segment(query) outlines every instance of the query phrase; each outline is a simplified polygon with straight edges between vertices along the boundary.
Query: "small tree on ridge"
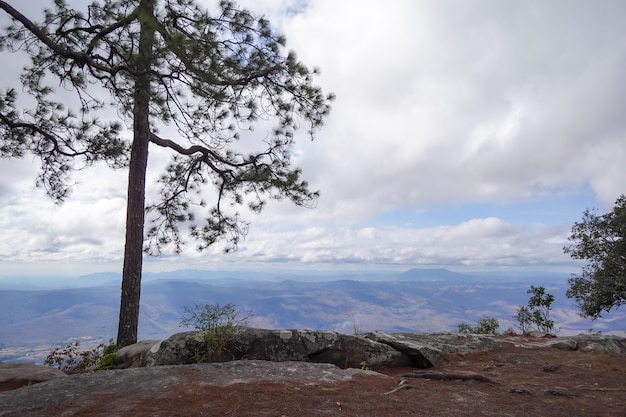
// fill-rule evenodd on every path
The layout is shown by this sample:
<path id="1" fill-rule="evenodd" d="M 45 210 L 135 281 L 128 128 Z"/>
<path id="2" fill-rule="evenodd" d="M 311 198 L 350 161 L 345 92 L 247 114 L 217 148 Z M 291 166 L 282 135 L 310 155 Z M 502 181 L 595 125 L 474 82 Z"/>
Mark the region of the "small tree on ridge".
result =
<path id="1" fill-rule="evenodd" d="M 603 312 L 608 312 L 613 308 L 626 304 L 626 196 L 622 195 L 615 201 L 615 206 L 610 212 L 599 215 L 595 211 L 585 210 L 581 222 L 576 222 L 572 228 L 569 240 L 573 242 L 572 245 L 564 247 L 564 252 L 568 254 L 574 259 L 579 259 L 588 261 L 579 275 L 573 275 L 569 280 L 570 287 L 567 292 L 567 296 L 575 299 L 584 317 L 599 318 Z"/>

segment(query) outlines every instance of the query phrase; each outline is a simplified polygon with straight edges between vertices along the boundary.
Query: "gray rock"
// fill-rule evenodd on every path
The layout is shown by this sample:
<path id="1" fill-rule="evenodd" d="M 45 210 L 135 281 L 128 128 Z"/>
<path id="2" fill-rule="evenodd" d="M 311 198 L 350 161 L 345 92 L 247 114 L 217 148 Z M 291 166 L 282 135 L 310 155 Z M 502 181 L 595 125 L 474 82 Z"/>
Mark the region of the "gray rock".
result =
<path id="1" fill-rule="evenodd" d="M 223 361 L 236 359 L 263 360 L 276 362 L 295 361 L 329 363 L 336 365 L 342 368 L 407 366 L 412 363 L 408 356 L 390 346 L 372 341 L 362 337 L 345 335 L 330 331 L 292 330 L 272 330 L 249 328 L 243 328 L 228 347 L 228 352 L 217 361 Z M 207 347 L 200 333 L 196 332 L 185 332 L 176 334 L 165 340 L 152 346 L 146 353 L 144 363 L 148 366 L 156 366 L 178 364 L 187 364 L 197 362 L 199 354 L 206 351 Z"/>
<path id="2" fill-rule="evenodd" d="M 67 376 L 64 372 L 58 369 L 50 367 L 31 364 L 11 363 L 6 363 L 0 362 L 0 385 L 9 388 L 17 388 L 21 386 L 25 386 Z"/>
<path id="3" fill-rule="evenodd" d="M 409 338 L 402 334 L 390 335 L 380 331 L 374 331 L 366 335 L 366 338 L 390 346 L 396 350 L 402 352 L 410 357 L 412 365 L 421 368 L 427 368 L 435 366 L 444 359 L 445 353 L 441 350 L 419 342 L 414 339 Z"/>
<path id="4" fill-rule="evenodd" d="M 492 335 L 474 334 L 446 333 L 391 333 L 391 336 L 403 341 L 411 342 L 427 346 L 433 349 L 439 350 L 445 354 L 454 353 L 466 354 L 472 352 L 490 350 L 501 346 L 501 342 L 497 337 Z"/>
<path id="5" fill-rule="evenodd" d="M 197 362 L 199 352 L 206 351 L 207 347 L 200 333 L 196 331 L 190 331 L 174 334 L 167 339 L 153 344 L 150 349 L 143 354 L 143 360 L 138 360 L 144 366 L 155 366 L 172 365 L 189 364 Z"/>
<path id="6" fill-rule="evenodd" d="M 556 338 L 556 335 L 552 333 L 537 331 L 532 331 L 528 333 L 525 335 L 530 336 L 536 338 Z"/>
<path id="7" fill-rule="evenodd" d="M 530 396 L 534 395 L 532 391 L 531 392 L 528 388 L 521 386 L 514 386 L 516 387 L 511 387 L 509 391 L 511 393 L 521 394 L 532 395 Z"/>
<path id="8" fill-rule="evenodd" d="M 250 328 L 242 328 L 228 348 L 228 352 L 217 358 L 212 358 L 212 362 L 230 361 L 236 359 L 263 360 L 276 362 L 295 361 L 329 363 L 344 368 L 413 366 L 421 368 L 427 368 L 438 365 L 447 354 L 458 353 L 463 354 L 494 349 L 508 343 L 527 348 L 544 347 L 572 350 L 579 348 L 589 351 L 626 354 L 626 339 L 612 336 L 583 335 L 579 337 L 547 338 L 532 338 L 516 336 L 503 336 L 450 333 L 427 334 L 421 333 L 387 333 L 376 331 L 363 336 L 341 334 L 330 331 L 292 330 L 270 330 Z M 122 349 L 118 353 L 117 366 L 154 366 L 197 363 L 202 352 L 207 352 L 206 342 L 198 331 L 190 331 L 176 334 L 160 342 L 148 341 Z"/>
<path id="9" fill-rule="evenodd" d="M 116 368 L 121 369 L 146 366 L 146 355 L 153 346 L 160 342 L 157 340 L 145 340 L 132 345 L 127 346 L 118 350 L 116 354 L 115 362 Z"/>
<path id="10" fill-rule="evenodd" d="M 533 364 L 535 361 L 534 357 L 530 355 L 523 354 L 517 353 L 510 353 L 505 356 L 505 362 L 520 365 L 524 365 Z"/>
<path id="11" fill-rule="evenodd" d="M 198 383 L 225 386 L 255 381 L 307 381 L 312 383 L 325 382 L 348 381 L 358 375 L 387 378 L 392 382 L 393 378 L 374 372 L 355 369 L 342 370 L 332 364 L 319 364 L 300 362 L 291 362 L 277 363 L 261 361 L 232 361 L 234 362 L 210 364 L 206 363 L 175 366 L 165 366 L 110 370 L 71 375 L 24 388 L 0 393 L 0 416 L 43 415 L 40 409 L 70 402 L 76 404 L 89 404 L 90 400 L 103 393 L 115 397 L 126 395 L 130 389 L 134 398 L 156 398 L 170 388 L 191 383 Z M 115 412 L 115 401 L 112 401 L 111 409 L 106 410 L 106 415 L 128 415 L 121 410 Z M 85 408 L 81 408 L 81 412 L 72 415 L 89 415 Z"/>
<path id="12" fill-rule="evenodd" d="M 567 389 L 568 388 L 558 387 L 552 387 L 552 388 L 545 389 L 544 394 L 553 396 L 562 397 L 576 397 L 579 395 L 575 392 Z"/>
<path id="13" fill-rule="evenodd" d="M 558 339 L 550 340 L 545 343 L 546 347 L 554 348 L 564 350 L 577 350 L 579 346 L 576 340 L 569 338 L 562 338 Z"/>
<path id="14" fill-rule="evenodd" d="M 547 364 L 543 366 L 543 371 L 546 372 L 555 372 L 559 370 L 560 368 L 560 366 L 559 365 L 551 364 Z"/>
<path id="15" fill-rule="evenodd" d="M 621 337 L 609 335 L 581 335 L 575 337 L 578 341 L 581 350 L 587 352 L 615 354 L 626 354 L 626 339 Z"/>

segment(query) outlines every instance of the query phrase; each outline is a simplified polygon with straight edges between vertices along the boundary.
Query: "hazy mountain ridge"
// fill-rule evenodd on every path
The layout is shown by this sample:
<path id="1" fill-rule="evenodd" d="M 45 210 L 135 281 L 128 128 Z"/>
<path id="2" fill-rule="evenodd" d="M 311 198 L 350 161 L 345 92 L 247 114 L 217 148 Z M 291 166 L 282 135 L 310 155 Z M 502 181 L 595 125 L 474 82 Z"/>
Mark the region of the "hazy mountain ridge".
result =
<path id="1" fill-rule="evenodd" d="M 514 325 L 512 317 L 518 305 L 525 305 L 528 300 L 527 288 L 531 285 L 543 285 L 556 297 L 552 317 L 563 335 L 592 329 L 623 334 L 626 312 L 618 310 L 604 320 L 593 322 L 579 318 L 572 302 L 564 296 L 567 285 L 567 276 L 546 275 L 544 280 L 539 272 L 531 277 L 499 278 L 440 270 L 412 270 L 401 273 L 375 274 L 297 274 L 289 280 L 290 274 L 263 273 L 257 276 L 251 273 L 184 271 L 148 275 L 142 286 L 142 299 L 139 339 L 159 339 L 184 329 L 179 326 L 184 307 L 196 304 L 231 303 L 254 314 L 249 325 L 266 328 L 299 328 L 333 330 L 345 333 L 373 330 L 419 332 L 455 331 L 459 322 L 474 323 L 483 315 L 498 318 L 502 330 Z M 111 275 L 98 276 L 104 280 L 100 286 L 47 290 L 0 290 L 0 347 L 0 360 L 15 359 L 24 353 L 16 354 L 13 347 L 48 346 L 63 345 L 70 340 L 105 341 L 116 336 L 119 304 L 119 283 L 107 284 Z"/>

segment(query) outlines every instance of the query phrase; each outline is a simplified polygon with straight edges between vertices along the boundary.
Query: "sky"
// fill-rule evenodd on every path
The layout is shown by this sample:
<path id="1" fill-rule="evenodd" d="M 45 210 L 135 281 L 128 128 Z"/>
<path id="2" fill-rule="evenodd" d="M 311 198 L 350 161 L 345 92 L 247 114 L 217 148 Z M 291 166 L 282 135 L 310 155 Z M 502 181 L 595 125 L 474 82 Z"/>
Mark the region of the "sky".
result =
<path id="1" fill-rule="evenodd" d="M 145 270 L 246 268 L 345 269 L 444 267 L 454 270 L 552 270 L 576 272 L 582 267 L 562 252 L 573 224 L 588 207 L 606 213 L 626 190 L 626 4 L 620 0 L 509 0 L 359 0 L 243 0 L 239 3 L 266 17 L 287 37 L 287 44 L 305 64 L 322 69 L 316 83 L 338 96 L 323 129 L 313 141 L 300 134 L 293 160 L 303 171 L 303 177 L 322 194 L 315 209 L 299 208 L 287 201 L 272 203 L 259 215 L 249 215 L 250 231 L 235 253 L 223 254 L 219 247 L 198 253 L 191 241 L 180 256 L 169 253 L 145 259 Z M 35 184 L 37 166 L 29 156 L 19 160 L 0 159 L 0 276 L 74 275 L 121 270 L 124 234 L 126 172 L 99 166 L 76 173 L 72 196 L 61 206 L 54 205 Z M 23 58 L 1 51 L 0 88 L 16 87 Z M 148 199 L 157 196 L 156 181 L 165 158 L 156 148 L 151 150 Z M 36 15 L 38 7 L 29 3 L 27 12 Z"/>

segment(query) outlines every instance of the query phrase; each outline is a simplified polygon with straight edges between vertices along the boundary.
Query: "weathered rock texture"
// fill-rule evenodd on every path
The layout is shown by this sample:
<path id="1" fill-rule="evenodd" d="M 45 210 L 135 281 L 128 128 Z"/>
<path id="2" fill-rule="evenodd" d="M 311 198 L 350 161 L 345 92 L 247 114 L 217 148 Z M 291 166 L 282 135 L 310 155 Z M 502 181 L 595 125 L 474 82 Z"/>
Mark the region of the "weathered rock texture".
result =
<path id="1" fill-rule="evenodd" d="M 222 360 L 242 359 L 255 360 L 264 360 L 276 362 L 295 361 L 330 363 L 343 368 L 356 368 L 365 366 L 385 367 L 412 366 L 411 356 L 387 344 L 378 342 L 365 337 L 346 335 L 328 331 L 292 330 L 272 330 L 244 328 L 230 345 Z M 197 357 L 208 350 L 200 332 L 184 332 L 176 334 L 161 342 L 147 343 L 139 347 L 124 348 L 118 352 L 118 364 L 131 366 L 157 366 L 177 364 L 187 364 L 197 362 Z"/>
<path id="2" fill-rule="evenodd" d="M 573 339 L 576 343 L 555 343 L 561 339 L 526 336 L 485 337 L 496 345 L 491 349 L 476 349 L 460 355 L 455 351 L 482 345 L 484 336 L 444 335 L 419 335 L 414 341 L 450 352 L 439 366 L 425 370 L 401 368 L 377 369 L 381 374 L 353 369 L 341 369 L 334 365 L 308 362 L 274 362 L 249 360 L 169 366 L 155 366 L 76 374 L 22 388 L 0 393 L 0 417 L 78 416 L 111 417 L 197 416 L 203 415 L 219 416 L 319 416 L 326 415 L 395 417 L 401 415 L 425 415 L 435 417 L 464 416 L 584 416 L 611 417 L 622 415 L 626 402 L 626 362 L 622 354 L 600 353 L 597 349 L 622 351 L 623 339 L 585 336 Z M 135 347 L 146 354 L 155 345 L 151 342 Z M 402 339 L 399 335 L 377 335 L 395 343 Z M 591 347 L 597 352 L 584 352 Z"/>
<path id="3" fill-rule="evenodd" d="M 4 389 L 11 389 L 51 380 L 57 378 L 66 377 L 65 373 L 55 368 L 30 364 L 20 364 L 4 363 L 0 362 L 0 386 Z"/>
<path id="4" fill-rule="evenodd" d="M 411 366 L 421 368 L 437 366 L 447 354 L 456 353 L 464 354 L 493 349 L 504 343 L 512 343 L 522 347 L 526 340 L 531 340 L 533 345 L 568 350 L 582 349 L 593 352 L 626 354 L 626 339 L 613 336 L 589 335 L 557 338 L 551 337 L 539 337 L 501 336 L 453 333 L 444 334 L 396 333 L 389 334 L 377 331 L 362 335 L 345 335 L 330 331 L 294 330 L 273 330 L 242 328 L 234 341 L 229 345 L 228 350 L 218 361 L 242 359 L 271 361 L 275 362 L 296 361 L 330 363 L 342 368 Z M 200 332 L 180 332 L 163 341 L 146 341 L 121 349 L 118 353 L 117 364 L 120 368 L 198 363 L 198 357 L 208 350 Z"/>
<path id="5" fill-rule="evenodd" d="M 355 369 L 343 370 L 331 364 L 315 364 L 304 362 L 291 362 L 277 363 L 265 361 L 233 361 L 226 363 L 213 363 L 193 364 L 182 366 L 166 366 L 111 370 L 77 374 L 12 391 L 0 392 L 0 416 L 9 415 L 14 416 L 31 415 L 33 411 L 36 415 L 52 415 L 47 413 L 40 414 L 36 411 L 55 404 L 71 402 L 79 404 L 89 398 L 99 394 L 106 395 L 122 386 L 131 389 L 133 397 L 155 397 L 170 389 L 201 379 L 211 384 L 223 386 L 246 383 L 250 381 L 270 381 L 275 382 L 295 380 L 314 383 L 348 381 L 356 375 L 364 375 L 385 378 L 385 376 L 374 372 Z M 93 414 L 71 414 L 74 415 L 95 415 L 95 410 Z M 21 410 L 16 415 L 14 410 Z"/>

